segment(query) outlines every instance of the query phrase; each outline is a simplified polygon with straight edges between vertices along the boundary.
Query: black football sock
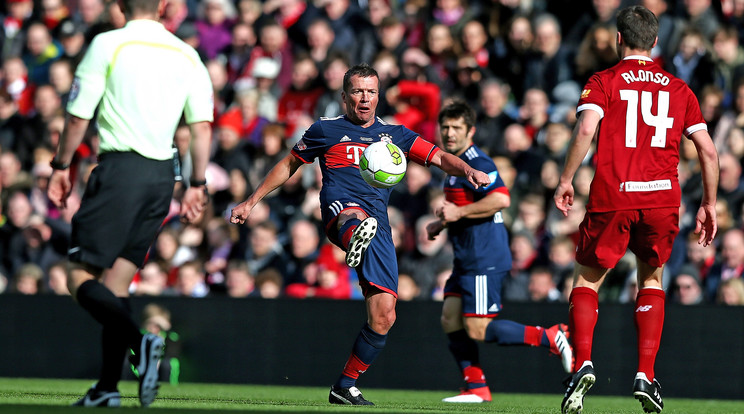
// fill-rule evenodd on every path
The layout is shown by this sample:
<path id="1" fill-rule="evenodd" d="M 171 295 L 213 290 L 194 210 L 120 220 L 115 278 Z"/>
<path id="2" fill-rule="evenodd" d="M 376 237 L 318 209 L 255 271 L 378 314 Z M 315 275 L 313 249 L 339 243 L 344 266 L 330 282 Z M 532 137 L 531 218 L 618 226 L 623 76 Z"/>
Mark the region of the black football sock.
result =
<path id="1" fill-rule="evenodd" d="M 77 291 L 77 301 L 90 315 L 105 327 L 110 327 L 118 331 L 125 341 L 127 346 L 138 352 L 140 343 L 142 338 L 139 328 L 122 302 L 120 298 L 116 297 L 110 290 L 96 280 L 88 280 L 80 285 Z"/>
<path id="2" fill-rule="evenodd" d="M 102 362 L 101 375 L 98 383 L 95 389 L 106 391 L 116 391 L 118 388 L 118 383 L 121 378 L 123 368 L 129 349 L 121 332 L 117 327 L 108 325 L 103 327 L 102 336 Z M 120 298 L 122 305 L 129 314 L 131 314 L 131 309 L 128 296 L 125 298 Z"/>

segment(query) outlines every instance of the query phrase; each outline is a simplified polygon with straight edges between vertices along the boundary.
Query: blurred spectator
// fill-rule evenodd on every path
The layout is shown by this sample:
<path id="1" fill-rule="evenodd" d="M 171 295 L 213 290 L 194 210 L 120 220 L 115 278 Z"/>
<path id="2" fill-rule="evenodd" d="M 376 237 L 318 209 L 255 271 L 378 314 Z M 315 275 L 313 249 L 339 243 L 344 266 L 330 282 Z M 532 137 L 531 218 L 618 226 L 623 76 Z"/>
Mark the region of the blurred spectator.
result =
<path id="1" fill-rule="evenodd" d="M 268 268 L 261 271 L 256 275 L 255 282 L 255 288 L 261 298 L 268 299 L 273 299 L 281 296 L 283 284 L 282 280 L 282 276 L 280 272 L 273 268 Z"/>
<path id="2" fill-rule="evenodd" d="M 11 152 L 4 152 L 0 154 L 0 194 L 3 200 L 9 200 L 11 194 L 19 191 L 28 192 L 31 188 L 33 184 L 33 180 L 28 171 L 23 169 L 21 161 L 15 153 Z"/>
<path id="3" fill-rule="evenodd" d="M 617 32 L 614 24 L 607 24 L 599 23 L 592 26 L 586 34 L 580 44 L 576 56 L 575 61 L 576 65 L 574 79 L 580 84 L 584 85 L 594 73 L 607 69 L 617 63 L 618 57 L 615 47 L 615 39 Z"/>
<path id="4" fill-rule="evenodd" d="M 142 329 L 147 332 L 163 337 L 165 341 L 165 353 L 159 363 L 158 369 L 159 381 L 168 383 L 171 385 L 178 385 L 180 374 L 180 363 L 178 359 L 180 355 L 180 335 L 172 330 L 171 313 L 168 309 L 160 305 L 153 303 L 149 303 L 143 308 L 142 315 Z"/>
<path id="5" fill-rule="evenodd" d="M 180 26 L 189 16 L 189 8 L 186 0 L 169 0 L 166 4 L 160 19 L 160 22 L 164 25 L 166 29 L 172 33 L 175 33 Z"/>
<path id="6" fill-rule="evenodd" d="M 690 26 L 699 30 L 707 39 L 711 39 L 718 29 L 720 25 L 719 19 L 712 5 L 712 0 L 686 0 L 682 2 L 679 2 L 683 7 L 684 16 Z"/>
<path id="7" fill-rule="evenodd" d="M 103 19 L 104 19 L 106 8 L 103 0 L 77 0 L 77 11 L 73 17 L 75 20 L 81 22 L 88 30 Z"/>
<path id="8" fill-rule="evenodd" d="M 257 109 L 258 115 L 267 119 L 272 122 L 277 121 L 278 101 L 280 94 L 280 88 L 276 81 L 280 66 L 273 60 L 269 58 L 258 58 L 253 67 L 252 76 L 256 85 L 255 89 L 259 94 L 258 104 Z M 239 80 L 235 84 L 239 84 L 243 81 Z"/>
<path id="9" fill-rule="evenodd" d="M 34 99 L 33 115 L 26 119 L 26 124 L 22 131 L 22 140 L 16 144 L 15 152 L 22 164 L 23 168 L 27 171 L 31 169 L 37 160 L 35 160 L 35 151 L 41 148 L 46 148 L 51 154 L 52 150 L 50 139 L 48 132 L 48 125 L 54 117 L 62 114 L 61 99 L 52 85 L 46 84 L 38 87 L 35 92 Z"/>
<path id="10" fill-rule="evenodd" d="M 462 53 L 460 56 L 472 57 L 480 68 L 487 70 L 490 66 L 491 57 L 494 53 L 491 47 L 491 43 L 483 23 L 477 20 L 471 20 L 464 25 L 461 33 Z"/>
<path id="11" fill-rule="evenodd" d="M 715 263 L 710 269 L 704 284 L 706 299 L 712 303 L 715 299 L 719 285 L 724 281 L 736 278 L 741 278 L 744 271 L 744 231 L 735 228 L 727 231 L 722 234 L 720 245 L 720 260 Z"/>
<path id="12" fill-rule="evenodd" d="M 27 263 L 20 267 L 13 277 L 13 285 L 12 292 L 24 295 L 36 295 L 42 293 L 43 281 L 44 274 L 42 269 L 39 265 L 32 263 Z"/>
<path id="13" fill-rule="evenodd" d="M 67 103 L 74 76 L 73 65 L 69 59 L 63 58 L 52 63 L 49 71 L 50 79 L 50 83 L 60 98 L 60 108 L 65 108 Z"/>
<path id="14" fill-rule="evenodd" d="M 315 63 L 320 71 L 324 63 L 333 52 L 339 52 L 333 46 L 335 38 L 335 34 L 329 22 L 324 18 L 318 18 L 311 22 L 307 30 L 307 41 L 308 45 L 307 52 Z"/>
<path id="15" fill-rule="evenodd" d="M 321 239 L 318 227 L 309 220 L 305 219 L 298 219 L 290 224 L 289 231 L 289 244 L 288 249 L 289 255 L 285 277 L 286 284 L 297 283 L 302 283 L 305 279 L 304 274 L 306 267 L 317 260 L 320 250 Z"/>
<path id="16" fill-rule="evenodd" d="M 41 16 L 42 20 L 48 29 L 54 34 L 56 34 L 59 24 L 70 17 L 70 12 L 64 0 L 42 0 L 41 5 Z"/>
<path id="17" fill-rule="evenodd" d="M 63 49 L 63 54 L 59 59 L 65 59 L 70 61 L 73 69 L 77 67 L 83 56 L 87 46 L 85 35 L 85 30 L 82 25 L 71 19 L 68 19 L 61 22 L 57 29 L 57 37 Z"/>
<path id="18" fill-rule="evenodd" d="M 404 273 L 400 273 L 398 277 L 398 301 L 411 301 L 419 298 L 421 290 L 418 284 L 414 278 L 410 274 Z"/>
<path id="19" fill-rule="evenodd" d="M 716 258 L 716 246 L 713 244 L 706 246 L 698 242 L 700 236 L 693 232 L 689 232 L 686 241 L 686 251 L 687 263 L 688 263 L 696 268 L 703 283 L 706 279 L 710 269 L 714 265 Z"/>
<path id="20" fill-rule="evenodd" d="M 201 263 L 197 261 L 190 261 L 181 265 L 178 270 L 178 277 L 175 286 L 175 291 L 177 295 L 184 297 L 199 298 L 207 296 L 209 293 L 209 288 L 206 283 L 205 276 Z"/>
<path id="21" fill-rule="evenodd" d="M 723 104 L 726 108 L 732 105 L 733 97 L 733 90 L 738 81 L 744 78 L 744 47 L 739 44 L 738 31 L 741 29 L 729 25 L 725 25 L 718 28 L 712 38 L 713 40 L 713 49 L 717 58 L 716 63 L 716 83 L 724 92 L 724 100 Z"/>
<path id="22" fill-rule="evenodd" d="M 546 204 L 545 199 L 541 194 L 535 193 L 528 193 L 518 199 L 517 214 L 512 224 L 511 229 L 512 232 L 528 232 L 535 242 L 540 262 L 544 262 L 547 258 L 550 235 L 547 231 L 545 226 L 546 222 Z"/>
<path id="23" fill-rule="evenodd" d="M 18 106 L 11 95 L 5 89 L 0 89 L 0 150 L 5 151 L 14 151 L 17 142 L 21 139 L 21 132 L 25 124 L 25 120 L 18 111 Z"/>
<path id="24" fill-rule="evenodd" d="M 693 92 L 698 96 L 701 94 L 703 87 L 714 82 L 715 74 L 715 66 L 714 57 L 708 48 L 707 42 L 702 33 L 695 29 L 690 28 L 681 33 L 681 38 L 677 47 L 672 53 L 671 59 L 665 63 L 664 68 L 684 81 L 688 84 Z"/>
<path id="25" fill-rule="evenodd" d="M 350 299 L 352 291 L 350 280 L 351 269 L 345 265 L 344 253 L 341 249 L 334 245 L 327 243 L 322 246 L 316 260 L 305 268 L 303 272 L 304 280 L 298 283 L 291 283 L 286 285 L 285 294 L 290 297 L 301 298 L 309 298 Z"/>
<path id="26" fill-rule="evenodd" d="M 163 263 L 155 261 L 148 261 L 139 271 L 135 282 L 130 288 L 130 292 L 138 296 L 144 295 L 149 296 L 157 296 L 169 294 L 167 267 Z"/>
<path id="27" fill-rule="evenodd" d="M 206 225 L 207 254 L 204 268 L 206 275 L 206 281 L 211 292 L 221 292 L 225 290 L 225 274 L 227 267 L 229 256 L 233 247 L 233 240 L 231 236 L 231 228 L 224 218 L 220 216 L 210 218 Z"/>
<path id="28" fill-rule="evenodd" d="M 548 258 L 548 264 L 550 271 L 557 286 L 562 286 L 566 280 L 571 279 L 574 268 L 576 248 L 574 241 L 564 235 L 560 237 L 556 237 L 550 240 Z"/>
<path id="29" fill-rule="evenodd" d="M 239 256 L 244 257 L 248 264 L 250 272 L 258 276 L 261 271 L 265 269 L 272 268 L 284 276 L 287 263 L 287 256 L 278 238 L 278 227 L 273 221 L 267 220 L 253 225 L 249 238 L 249 249 L 245 252 L 237 252 Z"/>
<path id="30" fill-rule="evenodd" d="M 720 118 L 713 137 L 714 142 L 719 147 L 719 151 L 724 152 L 731 151 L 728 144 L 728 139 L 732 129 L 744 127 L 744 77 L 742 77 L 736 85 L 733 91 L 733 103 L 730 109 L 725 110 Z M 737 152 L 732 154 L 741 160 L 742 152 L 740 148 Z"/>
<path id="31" fill-rule="evenodd" d="M 282 92 L 288 88 L 292 79 L 293 56 L 287 34 L 286 29 L 274 21 L 270 20 L 262 24 L 258 34 L 258 45 L 254 47 L 251 53 L 251 57 L 241 73 L 240 78 L 249 77 L 257 77 L 253 72 L 255 67 L 258 63 L 260 58 L 269 58 L 273 60 L 278 69 L 272 79 L 276 79 L 277 84 Z M 272 67 L 272 74 L 275 72 Z"/>
<path id="32" fill-rule="evenodd" d="M 535 18 L 534 27 L 534 50 L 526 56 L 524 79 L 524 89 L 538 88 L 545 94 L 550 95 L 555 88 L 563 82 L 572 81 L 574 53 L 562 43 L 560 25 L 554 16 L 546 13 Z"/>
<path id="33" fill-rule="evenodd" d="M 510 247 L 512 255 L 512 268 L 509 277 L 504 280 L 503 293 L 503 299 L 506 301 L 524 302 L 529 300 L 529 293 L 528 289 L 530 276 L 530 273 L 537 263 L 538 254 L 534 238 L 529 232 L 522 231 L 512 234 L 511 238 Z"/>
<path id="34" fill-rule="evenodd" d="M 227 265 L 225 286 L 226 284 L 226 292 L 229 297 L 236 298 L 243 298 L 251 296 L 255 296 L 254 292 L 255 284 L 254 276 L 250 272 L 246 262 L 241 260 L 231 260 Z"/>
<path id="35" fill-rule="evenodd" d="M 571 137 L 571 129 L 567 124 L 559 122 L 551 122 L 545 126 L 544 142 L 539 145 L 547 159 L 555 161 L 561 168 L 565 160 L 567 150 Z"/>
<path id="36" fill-rule="evenodd" d="M 535 302 L 556 302 L 560 300 L 561 296 L 561 291 L 557 289 L 556 284 L 549 269 L 544 267 L 535 267 L 530 271 L 528 289 L 530 301 Z"/>
<path id="37" fill-rule="evenodd" d="M 423 215 L 429 213 L 429 195 L 433 188 L 437 188 L 432 181 L 432 173 L 429 168 L 424 167 L 419 164 L 411 162 L 409 163 L 404 181 L 398 186 L 399 190 L 391 192 L 389 205 L 395 207 L 402 212 L 407 232 L 403 235 L 403 239 L 406 249 L 413 246 L 415 228 L 417 220 Z"/>
<path id="38" fill-rule="evenodd" d="M 529 88 L 525 93 L 524 98 L 519 108 L 517 121 L 524 126 L 526 132 L 530 138 L 530 143 L 532 146 L 536 142 L 540 142 L 544 141 L 544 133 L 543 129 L 548 123 L 550 119 L 549 114 L 550 106 L 550 102 L 545 90 L 538 88 Z"/>
<path id="39" fill-rule="evenodd" d="M 478 13 L 477 1 L 467 5 L 466 0 L 437 0 L 435 5 L 431 12 L 434 22 L 443 24 L 449 27 L 455 37 L 459 37 L 467 22 L 472 21 L 473 17 Z"/>
<path id="40" fill-rule="evenodd" d="M 199 36 L 200 44 L 200 48 L 205 54 L 208 59 L 212 59 L 216 57 L 220 51 L 227 47 L 231 42 L 231 28 L 234 23 L 237 12 L 233 2 L 229 0 L 204 0 L 199 3 L 199 8 L 197 12 L 196 26 Z"/>
<path id="41" fill-rule="evenodd" d="M 69 289 L 67 287 L 67 269 L 68 263 L 66 259 L 55 263 L 50 266 L 47 271 L 48 279 L 48 285 L 50 293 L 57 295 L 70 295 Z"/>
<path id="42" fill-rule="evenodd" d="M 207 61 L 205 65 L 209 74 L 213 89 L 214 109 L 215 119 L 218 119 L 220 115 L 222 115 L 232 103 L 234 95 L 234 90 L 233 85 L 229 83 L 227 71 L 224 63 L 216 59 Z"/>
<path id="43" fill-rule="evenodd" d="M 704 299 L 703 291 L 698 271 L 694 266 L 686 265 L 680 269 L 678 273 L 674 278 L 672 284 L 673 289 L 672 300 L 677 303 L 684 305 L 696 305 L 702 303 Z"/>
<path id="44" fill-rule="evenodd" d="M 27 25 L 34 14 L 34 1 L 30 0 L 7 0 L 5 9 L 8 15 L 0 15 L 2 18 L 2 37 L 3 41 L 0 45 L 0 61 L 3 61 L 11 57 L 20 56 L 25 46 L 26 42 L 25 38 Z"/>
<path id="45" fill-rule="evenodd" d="M 312 123 L 317 102 L 324 91 L 321 85 L 318 69 L 311 57 L 306 54 L 296 55 L 293 65 L 290 87 L 280 97 L 278 104 L 277 121 L 286 124 L 286 135 L 292 137 L 298 127 L 303 130 Z"/>
<path id="46" fill-rule="evenodd" d="M 512 192 L 518 195 L 529 192 L 539 193 L 541 190 L 540 178 L 541 168 L 544 158 L 537 149 L 533 146 L 532 139 L 523 125 L 515 123 L 510 125 L 505 129 L 504 134 L 505 144 L 507 152 L 507 156 L 511 159 L 517 174 Z"/>
<path id="47" fill-rule="evenodd" d="M 342 92 L 344 75 L 350 67 L 350 62 L 347 55 L 342 52 L 331 52 L 327 57 L 323 65 L 322 72 L 325 88 L 325 90 L 319 98 L 315 108 L 314 119 L 322 117 L 335 117 L 344 114 L 346 109 L 343 103 L 341 92 Z"/>
<path id="48" fill-rule="evenodd" d="M 224 60 L 228 76 L 228 82 L 235 82 L 238 78 L 243 67 L 247 65 L 250 59 L 251 53 L 257 42 L 257 38 L 253 26 L 243 22 L 237 22 L 231 30 L 230 44 L 219 51 L 219 58 Z"/>
<path id="49" fill-rule="evenodd" d="M 729 306 L 744 306 L 744 281 L 741 279 L 730 279 L 721 283 L 718 290 L 716 301 L 716 303 Z"/>
<path id="50" fill-rule="evenodd" d="M 13 100 L 17 106 L 20 114 L 26 116 L 32 112 L 33 104 L 33 97 L 35 86 L 29 83 L 28 74 L 28 70 L 23 60 L 19 57 L 14 56 L 8 58 L 3 62 L 2 71 L 3 76 L 1 85 L 4 90 L 12 96 Z"/>
<path id="51" fill-rule="evenodd" d="M 673 15 L 673 4 L 671 8 L 668 0 L 641 0 L 640 4 L 647 8 L 656 15 L 659 23 L 658 40 L 651 52 L 652 59 L 661 59 L 666 64 L 676 52 L 677 45 L 679 44 L 682 31 L 686 28 L 687 24 L 682 17 Z"/>
<path id="52" fill-rule="evenodd" d="M 247 177 L 249 174 L 251 164 L 247 142 L 241 139 L 243 127 L 243 119 L 240 109 L 234 108 L 226 112 L 218 118 L 216 123 L 215 140 L 217 144 L 217 148 L 212 158 L 213 162 L 226 171 L 230 171 L 234 169 L 240 170 Z"/>
<path id="53" fill-rule="evenodd" d="M 566 37 L 566 44 L 575 47 L 579 45 L 594 24 L 605 24 L 614 25 L 616 18 L 616 14 L 621 4 L 621 0 L 591 0 L 591 9 L 581 14 L 577 21 L 571 27 Z"/>
<path id="54" fill-rule="evenodd" d="M 729 211 L 740 212 L 744 203 L 744 180 L 742 176 L 742 169 L 741 162 L 732 155 L 728 153 L 721 153 L 719 156 L 720 174 L 718 192 L 718 197 L 724 200 L 728 203 Z"/>
<path id="55" fill-rule="evenodd" d="M 457 56 L 455 52 L 455 41 L 449 28 L 443 24 L 432 24 L 428 30 L 424 50 L 430 58 L 430 67 L 432 75 L 430 80 L 435 83 L 444 91 L 449 95 L 453 87 L 452 76 L 456 68 L 456 62 Z M 385 0 L 373 0 L 384 4 Z"/>
<path id="56" fill-rule="evenodd" d="M 406 273 L 410 275 L 421 289 L 425 291 L 431 291 L 436 283 L 435 276 L 439 269 L 449 267 L 454 260 L 454 255 L 451 244 L 447 243 L 448 239 L 446 230 L 441 232 L 435 239 L 429 239 L 426 227 L 428 224 L 440 220 L 435 214 L 426 214 L 419 217 L 415 222 L 415 245 L 413 251 L 405 251 L 399 258 L 399 267 L 402 273 Z M 437 207 L 442 208 L 441 204 Z"/>
<path id="57" fill-rule="evenodd" d="M 314 3 L 322 8 L 322 14 L 328 19 L 335 34 L 334 47 L 339 50 L 343 50 L 348 52 L 354 62 L 370 61 L 375 52 L 369 48 L 374 47 L 374 37 L 369 24 L 362 12 L 358 7 L 356 2 L 352 3 L 352 0 L 319 0 Z"/>
<path id="58" fill-rule="evenodd" d="M 238 12 L 237 21 L 248 25 L 252 27 L 256 25 L 255 24 L 263 14 L 262 6 L 262 2 L 259 0 L 238 0 L 236 3 Z"/>
<path id="59" fill-rule="evenodd" d="M 531 22 L 526 16 L 520 15 L 515 16 L 507 23 L 505 40 L 503 46 L 497 49 L 497 55 L 495 59 L 491 59 L 491 69 L 494 75 L 505 81 L 510 87 L 515 99 L 521 101 L 525 90 L 524 83 L 525 66 L 527 57 L 530 53 L 534 40 L 534 36 Z"/>
<path id="60" fill-rule="evenodd" d="M 27 30 L 26 51 L 22 56 L 24 62 L 28 71 L 28 81 L 33 84 L 38 85 L 42 85 L 49 82 L 49 68 L 52 62 L 60 58 L 63 53 L 62 46 L 52 37 L 50 32 L 46 25 L 42 23 L 32 23 Z"/>
<path id="61" fill-rule="evenodd" d="M 389 87 L 385 93 L 386 102 L 394 109 L 394 123 L 403 125 L 417 132 L 428 141 L 433 142 L 437 129 L 436 125 L 441 101 L 441 91 L 436 84 L 428 81 L 427 69 L 430 63 L 428 56 L 421 50 L 417 48 L 409 48 L 402 55 L 402 77 L 395 86 Z"/>
<path id="62" fill-rule="evenodd" d="M 196 50 L 200 60 L 205 61 L 209 60 L 202 46 L 202 43 L 200 35 L 196 25 L 193 21 L 188 20 L 181 23 L 175 31 L 174 35 L 181 40 Z M 220 61 L 223 65 L 227 62 Z M 219 59 L 219 56 L 214 58 Z"/>
<path id="63" fill-rule="evenodd" d="M 507 154 L 504 135 L 504 129 L 514 121 L 510 116 L 505 113 L 505 108 L 508 102 L 510 90 L 509 86 L 498 79 L 492 78 L 484 80 L 481 84 L 480 103 L 477 111 L 476 128 L 476 132 L 473 140 L 476 145 L 492 156 Z"/>

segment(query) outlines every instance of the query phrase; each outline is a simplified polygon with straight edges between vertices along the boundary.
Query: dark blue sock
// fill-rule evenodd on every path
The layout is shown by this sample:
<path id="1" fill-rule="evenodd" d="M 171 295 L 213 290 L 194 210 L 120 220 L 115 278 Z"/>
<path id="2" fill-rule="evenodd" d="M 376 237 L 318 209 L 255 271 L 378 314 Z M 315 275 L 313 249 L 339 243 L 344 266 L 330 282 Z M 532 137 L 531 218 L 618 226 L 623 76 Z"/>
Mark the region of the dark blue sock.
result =
<path id="1" fill-rule="evenodd" d="M 494 319 L 488 325 L 486 329 L 485 342 L 496 342 L 500 345 L 525 345 L 525 334 L 526 326 L 510 320 Z"/>
<path id="2" fill-rule="evenodd" d="M 353 346 L 352 353 L 345 366 L 342 374 L 338 379 L 335 385 L 342 388 L 348 388 L 354 386 L 359 375 L 364 372 L 380 353 L 384 347 L 386 342 L 387 334 L 381 335 L 370 328 L 366 323 L 358 335 Z"/>
<path id="3" fill-rule="evenodd" d="M 460 369 L 463 370 L 470 365 L 479 365 L 479 353 L 477 343 L 471 338 L 470 338 L 465 330 L 463 329 L 447 334 L 449 341 L 448 347 L 455 359 Z"/>

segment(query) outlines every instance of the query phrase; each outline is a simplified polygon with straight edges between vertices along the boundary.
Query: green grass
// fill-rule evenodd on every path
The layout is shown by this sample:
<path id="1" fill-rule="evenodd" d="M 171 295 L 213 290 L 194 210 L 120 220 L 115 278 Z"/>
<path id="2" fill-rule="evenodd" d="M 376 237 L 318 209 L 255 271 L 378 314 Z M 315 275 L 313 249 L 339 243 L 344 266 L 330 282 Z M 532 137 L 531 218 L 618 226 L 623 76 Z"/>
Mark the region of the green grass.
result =
<path id="1" fill-rule="evenodd" d="M 177 387 L 163 385 L 158 398 L 148 410 L 154 413 L 179 413 L 194 414 L 224 412 L 240 412 L 295 413 L 304 412 L 433 413 L 508 413 L 525 414 L 558 413 L 562 395 L 516 394 L 494 394 L 493 402 L 485 404 L 441 404 L 441 399 L 453 393 L 444 391 L 419 391 L 364 388 L 366 398 L 376 403 L 375 407 L 330 406 L 327 401 L 328 388 L 247 385 L 205 384 L 183 384 Z M 69 406 L 93 383 L 88 380 L 30 379 L 0 378 L 0 413 L 26 414 L 47 413 L 112 413 L 111 409 L 83 409 Z M 744 414 L 744 401 L 698 400 L 671 398 L 666 400 L 664 414 Z M 607 414 L 642 413 L 639 403 L 631 397 L 615 397 L 597 396 L 589 394 L 585 402 L 584 414 Z M 136 383 L 127 381 L 121 383 L 120 388 L 123 397 L 122 408 L 113 412 L 139 410 Z"/>

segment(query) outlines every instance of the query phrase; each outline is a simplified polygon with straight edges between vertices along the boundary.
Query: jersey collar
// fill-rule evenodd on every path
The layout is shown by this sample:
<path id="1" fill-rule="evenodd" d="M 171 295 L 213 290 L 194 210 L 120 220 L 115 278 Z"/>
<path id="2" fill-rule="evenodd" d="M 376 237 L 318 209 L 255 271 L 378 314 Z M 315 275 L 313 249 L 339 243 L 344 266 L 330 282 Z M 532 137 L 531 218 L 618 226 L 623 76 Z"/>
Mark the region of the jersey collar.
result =
<path id="1" fill-rule="evenodd" d="M 642 60 L 652 62 L 654 60 L 649 57 L 641 55 L 629 55 L 631 56 L 627 56 L 622 60 Z"/>

